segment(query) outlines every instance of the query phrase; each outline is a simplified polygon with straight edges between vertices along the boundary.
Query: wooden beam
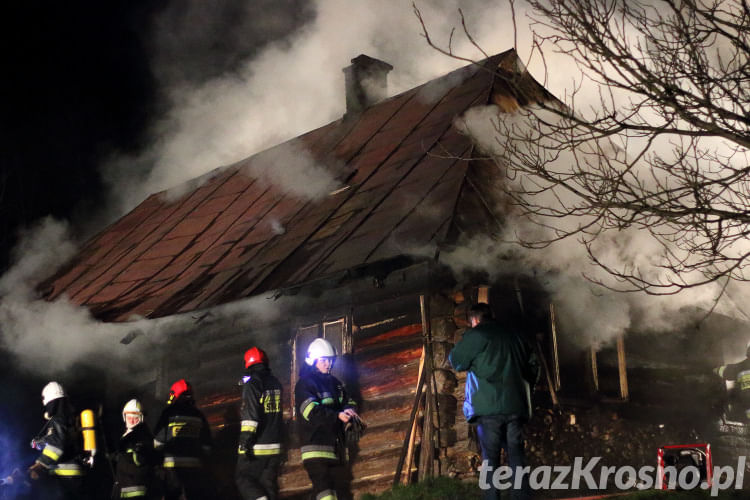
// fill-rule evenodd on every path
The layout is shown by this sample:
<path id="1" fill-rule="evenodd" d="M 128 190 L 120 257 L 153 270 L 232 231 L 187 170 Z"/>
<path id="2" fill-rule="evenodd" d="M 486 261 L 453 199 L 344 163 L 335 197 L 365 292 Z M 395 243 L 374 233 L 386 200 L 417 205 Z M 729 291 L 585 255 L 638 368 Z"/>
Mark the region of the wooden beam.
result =
<path id="1" fill-rule="evenodd" d="M 414 445 L 417 432 L 417 424 L 416 419 L 414 419 L 407 436 L 408 445 L 406 454 L 405 465 L 405 470 L 400 481 L 404 484 L 409 484 L 411 481 L 411 473 L 414 450 Z M 423 347 L 419 365 L 417 381 L 423 381 L 423 374 L 425 359 L 425 351 Z"/>
<path id="2" fill-rule="evenodd" d="M 411 437 L 412 429 L 416 429 L 416 415 L 419 408 L 425 379 L 425 372 L 422 371 L 418 380 L 416 393 L 414 403 L 412 407 L 406 439 L 405 439 L 399 459 L 393 481 L 394 488 L 400 481 L 409 443 Z"/>
<path id="3" fill-rule="evenodd" d="M 629 400 L 629 395 L 626 361 L 626 357 L 624 339 L 624 335 L 620 334 L 617 338 L 618 367 L 620 383 L 620 397 L 624 400 Z"/>
<path id="4" fill-rule="evenodd" d="M 485 286 L 480 286 L 479 288 L 478 286 L 477 297 L 477 303 L 482 303 L 489 304 L 489 287 Z"/>
<path id="5" fill-rule="evenodd" d="M 554 304 L 550 302 L 549 306 L 550 318 L 550 328 L 552 344 L 552 364 L 554 387 L 556 391 L 559 391 L 561 386 L 559 353 L 555 311 Z"/>
<path id="6" fill-rule="evenodd" d="M 434 475 L 434 432 L 433 413 L 436 407 L 435 402 L 436 397 L 433 385 L 433 365 L 434 361 L 432 347 L 429 308 L 424 293 L 420 297 L 420 306 L 425 356 L 425 400 L 423 422 L 423 426 L 418 473 L 419 482 Z"/>
<path id="7" fill-rule="evenodd" d="M 551 401 L 554 407 L 559 406 L 559 401 L 555 390 L 553 381 L 549 367 L 544 354 L 542 350 L 541 345 L 538 339 L 534 339 L 536 350 L 544 372 L 548 389 L 550 394 Z"/>
<path id="8" fill-rule="evenodd" d="M 588 364 L 590 371 L 590 379 L 591 379 L 594 392 L 599 392 L 599 384 L 598 367 L 597 350 L 596 346 L 592 344 L 589 348 Z"/>

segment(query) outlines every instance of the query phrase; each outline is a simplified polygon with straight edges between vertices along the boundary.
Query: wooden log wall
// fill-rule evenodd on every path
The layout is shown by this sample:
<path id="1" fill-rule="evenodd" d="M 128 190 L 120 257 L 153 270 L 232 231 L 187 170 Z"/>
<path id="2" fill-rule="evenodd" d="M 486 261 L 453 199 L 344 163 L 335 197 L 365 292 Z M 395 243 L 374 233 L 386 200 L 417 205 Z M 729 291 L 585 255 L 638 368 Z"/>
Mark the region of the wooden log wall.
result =
<path id="1" fill-rule="evenodd" d="M 473 291 L 468 289 L 448 291 L 433 297 L 433 336 L 435 344 L 435 363 L 439 392 L 444 400 L 440 406 L 442 414 L 440 420 L 442 428 L 440 433 L 441 443 L 441 474 L 462 479 L 474 476 L 481 461 L 480 454 L 475 440 L 472 436 L 473 430 L 466 421 L 463 415 L 464 392 L 467 372 L 454 372 L 448 360 L 448 355 L 457 341 L 461 339 L 465 330 L 469 327 L 466 317 L 471 302 L 467 298 Z"/>
<path id="2" fill-rule="evenodd" d="M 234 325 L 218 322 L 182 336 L 167 350 L 164 366 L 156 383 L 158 401 L 164 401 L 171 382 L 184 377 L 193 384 L 199 408 L 203 411 L 211 427 L 215 445 L 212 466 L 217 495 L 229 499 L 239 498 L 233 479 L 239 430 L 240 379 L 243 374 L 243 353 L 251 345 L 257 345 L 268 353 L 273 371 L 283 385 L 284 416 L 287 427 L 286 458 L 279 481 L 281 496 L 285 498 L 303 498 L 310 490 L 310 481 L 301 463 L 295 423 L 291 416 L 292 342 L 298 325 L 287 322 L 258 328 L 238 328 Z M 418 296 L 410 295 L 359 307 L 352 310 L 352 353 L 344 362 L 355 368 L 354 380 L 348 380 L 348 387 L 360 403 L 361 416 L 369 426 L 352 456 L 352 490 L 356 496 L 365 492 L 383 491 L 391 486 L 416 391 L 418 367 L 423 345 Z M 332 319 L 321 313 L 320 322 Z M 159 410 L 151 413 L 158 418 Z"/>
<path id="3" fill-rule="evenodd" d="M 353 494 L 382 491 L 391 487 L 410 425 L 409 420 L 416 396 L 419 368 L 425 342 L 418 294 L 410 294 L 349 308 L 352 352 L 343 363 L 354 368 L 353 378 L 344 381 L 360 404 L 361 416 L 369 426 L 352 457 Z M 199 405 L 210 422 L 217 447 L 213 460 L 218 492 L 225 498 L 238 498 L 233 479 L 239 424 L 239 380 L 243 373 L 242 355 L 249 346 L 257 345 L 268 352 L 273 370 L 284 386 L 284 407 L 287 426 L 286 458 L 279 481 L 282 498 L 302 498 L 309 491 L 310 482 L 300 460 L 295 425 L 291 416 L 292 344 L 298 324 L 287 321 L 275 325 L 245 328 L 219 323 L 181 340 L 184 355 L 172 358 L 161 371 L 163 379 L 155 384 L 165 392 L 171 382 L 182 377 L 188 378 L 194 385 Z M 432 474 L 463 478 L 473 477 L 481 460 L 475 440 L 471 439 L 472 430 L 462 415 L 466 373 L 454 373 L 447 356 L 467 327 L 466 312 L 470 304 L 477 300 L 477 287 L 465 291 L 449 289 L 426 296 L 433 361 L 429 381 L 434 399 L 432 419 L 424 419 L 425 395 L 420 402 L 411 462 L 402 477 L 417 480 L 416 466 L 429 457 L 420 458 L 425 421 L 432 425 L 433 453 Z M 335 319 L 323 311 L 318 318 L 321 323 Z"/>

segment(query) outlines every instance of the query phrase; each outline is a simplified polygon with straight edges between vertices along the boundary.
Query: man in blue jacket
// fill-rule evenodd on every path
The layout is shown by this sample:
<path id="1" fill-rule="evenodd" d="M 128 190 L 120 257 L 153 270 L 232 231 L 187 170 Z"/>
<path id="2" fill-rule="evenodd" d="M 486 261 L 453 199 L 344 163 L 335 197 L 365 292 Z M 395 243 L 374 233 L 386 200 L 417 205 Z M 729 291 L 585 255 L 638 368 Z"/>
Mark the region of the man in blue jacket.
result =
<path id="1" fill-rule="evenodd" d="M 512 498 L 524 499 L 529 497 L 527 476 L 516 486 L 515 478 L 518 467 L 525 467 L 523 436 L 523 426 L 531 416 L 531 392 L 539 376 L 539 365 L 534 351 L 521 332 L 496 322 L 488 305 L 480 302 L 471 308 L 468 318 L 472 328 L 466 331 L 449 355 L 449 360 L 456 371 L 468 371 L 465 390 L 464 414 L 468 422 L 477 424 L 477 432 L 484 460 L 493 472 L 500 464 L 501 449 L 505 448 L 509 465 L 513 472 L 513 483 Z M 487 500 L 500 498 L 499 493 L 493 486 L 484 494 Z"/>

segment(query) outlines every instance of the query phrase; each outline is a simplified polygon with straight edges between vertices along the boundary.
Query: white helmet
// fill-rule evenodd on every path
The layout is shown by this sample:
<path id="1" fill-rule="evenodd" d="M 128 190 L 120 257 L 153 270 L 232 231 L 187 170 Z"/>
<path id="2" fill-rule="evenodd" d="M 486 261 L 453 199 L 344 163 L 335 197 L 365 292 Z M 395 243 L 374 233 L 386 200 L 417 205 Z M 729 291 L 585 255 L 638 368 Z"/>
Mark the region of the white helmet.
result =
<path id="1" fill-rule="evenodd" d="M 59 383 L 52 381 L 45 386 L 42 391 L 42 398 L 43 406 L 45 406 L 52 401 L 66 396 L 63 387 Z"/>
<path id="2" fill-rule="evenodd" d="M 123 420 L 129 428 L 127 419 L 126 418 L 126 414 L 135 414 L 139 417 L 138 424 L 142 421 L 143 417 L 142 404 L 136 399 L 132 399 L 127 402 L 123 408 L 122 412 Z"/>
<path id="3" fill-rule="evenodd" d="M 308 347 L 305 362 L 312 367 L 317 359 L 325 357 L 335 357 L 336 353 L 335 348 L 326 340 L 322 338 L 316 338 Z"/>

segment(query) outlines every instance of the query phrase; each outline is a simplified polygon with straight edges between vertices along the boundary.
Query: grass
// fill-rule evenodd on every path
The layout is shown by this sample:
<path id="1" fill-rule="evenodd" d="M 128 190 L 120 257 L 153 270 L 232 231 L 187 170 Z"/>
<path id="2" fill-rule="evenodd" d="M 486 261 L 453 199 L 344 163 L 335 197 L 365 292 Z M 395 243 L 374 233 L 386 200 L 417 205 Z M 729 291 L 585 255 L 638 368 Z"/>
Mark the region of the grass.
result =
<path id="1" fill-rule="evenodd" d="M 377 495 L 369 494 L 362 495 L 358 500 L 481 500 L 481 491 L 476 483 L 470 482 L 465 482 L 445 477 L 438 477 L 406 486 L 400 485 L 393 489 Z M 730 489 L 732 490 L 720 491 L 716 497 L 710 497 L 710 491 L 695 490 L 689 491 L 671 491 L 647 490 L 625 495 L 612 497 L 612 500 L 707 500 L 711 499 L 726 500 L 744 500 L 750 497 L 747 491 Z M 537 492 L 535 498 L 545 498 L 544 492 Z M 579 493 L 578 496 L 593 496 L 595 493 Z M 577 497 L 576 491 L 570 491 L 568 497 Z"/>
<path id="2" fill-rule="evenodd" d="M 649 490 L 617 497 L 613 500 L 706 500 L 710 499 L 729 500 L 745 500 L 749 496 L 747 491 L 737 490 L 733 490 L 720 491 L 716 497 L 710 497 L 710 491 L 697 490 L 685 491 L 663 491 Z"/>
<path id="3" fill-rule="evenodd" d="M 446 477 L 436 477 L 422 482 L 406 486 L 402 485 L 398 485 L 392 490 L 387 491 L 377 495 L 369 494 L 365 494 L 360 497 L 360 500 L 479 500 L 481 497 L 481 491 L 475 482 L 468 483 Z"/>

